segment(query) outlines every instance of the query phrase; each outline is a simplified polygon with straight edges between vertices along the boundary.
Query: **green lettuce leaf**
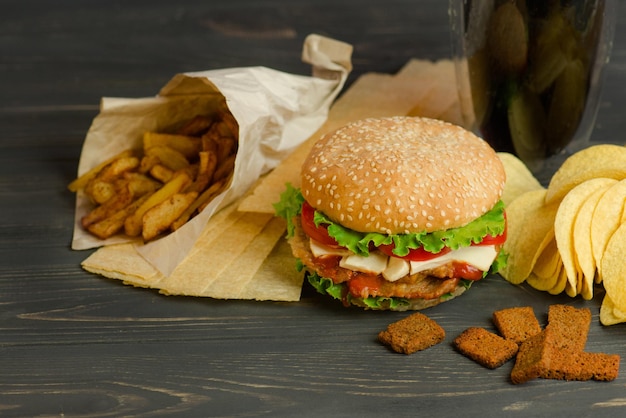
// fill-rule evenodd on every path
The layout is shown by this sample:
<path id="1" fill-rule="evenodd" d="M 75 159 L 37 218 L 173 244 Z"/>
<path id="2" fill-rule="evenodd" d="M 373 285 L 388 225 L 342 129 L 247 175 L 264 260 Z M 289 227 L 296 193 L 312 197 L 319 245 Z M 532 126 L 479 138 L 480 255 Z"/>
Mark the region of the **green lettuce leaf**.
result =
<path id="1" fill-rule="evenodd" d="M 504 204 L 500 200 L 492 209 L 477 219 L 462 227 L 428 233 L 424 232 L 419 233 L 388 235 L 374 232 L 370 233 L 358 232 L 336 223 L 319 211 L 315 211 L 314 219 L 315 225 L 326 224 L 329 234 L 341 245 L 355 253 L 364 256 L 369 254 L 370 243 L 376 246 L 395 243 L 394 253 L 401 257 L 407 255 L 410 249 L 414 249 L 422 247 L 427 251 L 434 253 L 441 251 L 443 247 L 448 247 L 454 250 L 475 243 L 480 243 L 485 236 L 490 235 L 496 236 L 504 233 L 505 225 Z M 277 215 L 286 219 L 288 223 L 288 233 L 293 234 L 292 218 L 300 213 L 301 205 L 304 200 L 299 190 L 288 184 L 286 191 L 281 194 L 281 201 L 274 205 Z"/>
<path id="2" fill-rule="evenodd" d="M 304 199 L 299 189 L 295 188 L 289 183 L 286 184 L 286 189 L 280 196 L 281 198 L 279 202 L 273 204 L 273 207 L 277 216 L 284 218 L 287 222 L 287 236 L 290 237 L 294 235 L 295 227 L 294 218 L 300 214 Z"/>
<path id="3" fill-rule="evenodd" d="M 331 279 L 320 276 L 316 272 L 311 272 L 307 270 L 306 277 L 309 283 L 315 288 L 318 293 L 332 296 L 335 299 L 341 300 L 345 284 L 335 284 Z"/>
<path id="4" fill-rule="evenodd" d="M 345 291 L 346 283 L 335 284 L 331 279 L 323 277 L 314 272 L 307 271 L 307 280 L 320 294 L 329 295 L 335 299 L 343 301 L 345 292 L 345 301 L 351 303 L 355 298 Z M 389 309 L 397 310 L 410 304 L 408 299 L 395 297 L 368 297 L 366 298 L 357 298 L 361 301 L 360 305 L 373 310 Z"/>
<path id="5" fill-rule="evenodd" d="M 483 277 L 485 277 L 490 274 L 497 274 L 507 265 L 508 259 L 508 255 L 505 251 L 501 250 L 492 264 L 488 272 L 483 273 Z"/>

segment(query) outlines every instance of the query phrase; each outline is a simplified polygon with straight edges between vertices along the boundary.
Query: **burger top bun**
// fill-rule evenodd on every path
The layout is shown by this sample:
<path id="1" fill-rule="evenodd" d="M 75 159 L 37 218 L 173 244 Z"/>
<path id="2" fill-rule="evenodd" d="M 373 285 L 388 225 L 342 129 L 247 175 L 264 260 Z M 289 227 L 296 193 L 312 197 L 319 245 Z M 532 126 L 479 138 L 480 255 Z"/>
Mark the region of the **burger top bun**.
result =
<path id="1" fill-rule="evenodd" d="M 505 182 L 505 170 L 495 151 L 484 141 L 465 129 L 442 121 L 416 117 L 369 118 L 356 121 L 325 135 L 315 144 L 303 165 L 301 191 L 308 203 L 345 227 L 362 232 L 378 232 L 386 234 L 400 234 L 437 231 L 463 226 L 490 210 L 500 199 Z"/>

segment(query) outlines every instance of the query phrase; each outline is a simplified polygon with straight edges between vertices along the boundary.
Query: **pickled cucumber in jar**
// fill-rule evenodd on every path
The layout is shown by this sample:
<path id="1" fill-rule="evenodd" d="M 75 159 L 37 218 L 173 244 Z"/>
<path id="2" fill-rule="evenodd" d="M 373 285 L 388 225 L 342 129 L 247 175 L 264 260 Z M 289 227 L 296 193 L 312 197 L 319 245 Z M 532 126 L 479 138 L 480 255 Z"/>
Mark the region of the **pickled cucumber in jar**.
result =
<path id="1" fill-rule="evenodd" d="M 475 122 L 482 135 L 495 149 L 514 153 L 532 167 L 537 167 L 546 158 L 562 151 L 575 136 L 583 115 L 588 95 L 592 67 L 599 43 L 599 37 L 604 17 L 603 0 L 467 0 L 465 4 L 465 43 Z"/>

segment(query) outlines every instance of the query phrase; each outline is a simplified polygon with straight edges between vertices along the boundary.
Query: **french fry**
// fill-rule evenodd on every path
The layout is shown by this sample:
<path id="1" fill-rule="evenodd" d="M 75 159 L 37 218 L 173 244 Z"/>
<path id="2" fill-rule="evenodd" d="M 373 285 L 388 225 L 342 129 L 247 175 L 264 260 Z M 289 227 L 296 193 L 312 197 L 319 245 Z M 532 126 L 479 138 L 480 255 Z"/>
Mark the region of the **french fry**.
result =
<path id="1" fill-rule="evenodd" d="M 221 180 L 214 183 L 215 188 L 211 190 L 210 189 L 211 193 L 207 193 L 207 196 L 203 199 L 198 202 L 198 206 L 197 211 L 198 213 L 204 210 L 204 209 L 218 194 L 222 192 L 228 183 L 224 180 Z M 207 188 L 207 192 L 210 190 Z"/>
<path id="2" fill-rule="evenodd" d="M 191 205 L 198 196 L 198 192 L 191 192 L 187 193 L 177 193 L 146 211 L 142 218 L 142 236 L 145 241 L 149 241 L 168 229 L 173 222 Z"/>
<path id="3" fill-rule="evenodd" d="M 188 166 L 189 162 L 182 153 L 174 149 L 167 146 L 160 145 L 156 145 L 145 150 L 146 156 L 152 156 L 157 157 L 160 163 L 172 170 L 175 171 L 182 169 Z"/>
<path id="4" fill-rule="evenodd" d="M 161 164 L 155 164 L 150 170 L 150 175 L 163 183 L 169 182 L 174 175 L 174 170 L 171 169 Z"/>
<path id="5" fill-rule="evenodd" d="M 189 121 L 176 132 L 180 135 L 184 135 L 198 137 L 202 136 L 211 126 L 214 122 L 214 118 L 203 115 L 198 115 Z"/>
<path id="6" fill-rule="evenodd" d="M 96 177 L 105 181 L 109 181 L 122 175 L 126 172 L 133 170 L 139 166 L 140 162 L 139 158 L 132 156 L 126 157 L 121 157 L 115 160 L 103 168 L 101 171 Z"/>
<path id="7" fill-rule="evenodd" d="M 216 152 L 219 162 L 236 152 L 237 143 L 234 137 L 222 135 L 219 131 L 219 124 L 215 124 L 216 128 L 213 128 L 203 136 L 203 146 L 205 150 L 213 150 Z"/>
<path id="8" fill-rule="evenodd" d="M 116 192 L 115 185 L 111 182 L 103 181 L 96 178 L 89 182 L 85 190 L 85 194 L 96 204 L 102 204 L 112 198 Z"/>
<path id="9" fill-rule="evenodd" d="M 216 154 L 217 154 L 218 150 L 217 146 L 217 142 L 213 139 L 211 135 L 204 135 L 201 137 L 202 151 L 208 152 L 212 152 Z"/>
<path id="10" fill-rule="evenodd" d="M 68 189 L 73 192 L 76 192 L 81 189 L 84 189 L 88 182 L 95 178 L 102 169 L 117 159 L 134 155 L 132 150 L 126 150 L 109 159 L 108 159 L 89 170 L 74 180 L 68 185 Z"/>
<path id="11" fill-rule="evenodd" d="M 218 160 L 223 161 L 232 156 L 236 153 L 237 144 L 235 138 L 223 136 L 216 139 L 218 151 Z"/>
<path id="12" fill-rule="evenodd" d="M 223 160 L 221 160 L 214 174 L 214 180 L 221 180 L 227 178 L 229 174 L 233 172 L 236 154 L 232 154 Z"/>
<path id="13" fill-rule="evenodd" d="M 111 198 L 100 205 L 96 207 L 84 216 L 82 217 L 81 222 L 82 226 L 86 228 L 90 225 L 109 217 L 132 202 L 133 196 L 127 184 L 119 189 Z"/>
<path id="14" fill-rule="evenodd" d="M 124 208 L 118 211 L 112 215 L 98 222 L 92 224 L 87 227 L 88 231 L 97 237 L 104 240 L 118 233 L 124 226 L 126 218 L 136 211 L 138 207 L 148 199 L 149 195 L 145 195 L 136 200 Z"/>
<path id="15" fill-rule="evenodd" d="M 166 200 L 171 196 L 179 192 L 191 182 L 191 180 L 186 172 L 182 171 L 175 176 L 161 188 L 149 196 L 149 197 L 131 216 L 127 217 L 124 223 L 124 229 L 126 234 L 132 237 L 140 235 L 142 228 L 142 219 L 144 214 L 151 208 Z"/>
<path id="16" fill-rule="evenodd" d="M 191 179 L 195 179 L 197 176 L 199 172 L 199 165 L 196 161 L 196 163 L 190 164 L 186 167 L 177 171 L 185 171 L 187 174 Z"/>
<path id="17" fill-rule="evenodd" d="M 232 137 L 234 138 L 238 136 L 238 125 L 231 113 L 224 110 L 220 110 L 218 114 L 217 119 L 211 127 L 210 132 L 218 137 Z"/>
<path id="18" fill-rule="evenodd" d="M 128 188 L 133 196 L 142 196 L 149 193 L 152 193 L 162 186 L 162 182 L 153 179 L 141 173 L 135 172 L 129 172 L 124 174 L 124 178 L 128 183 Z"/>
<path id="19" fill-rule="evenodd" d="M 131 156 L 123 156 L 111 162 L 100 170 L 86 185 L 84 189 L 86 194 L 97 204 L 102 204 L 114 197 L 120 187 L 126 187 L 125 180 L 120 186 L 119 181 L 126 173 L 130 172 L 138 167 L 140 161 L 137 157 Z"/>
<path id="20" fill-rule="evenodd" d="M 230 136 L 237 139 L 238 135 L 239 127 L 237 122 L 232 113 L 224 111 L 220 112 L 221 122 L 222 126 L 220 128 L 220 132 L 222 132 L 224 136 Z M 229 135 L 226 135 L 225 132 L 228 132 Z"/>
<path id="21" fill-rule="evenodd" d="M 178 229 L 184 225 L 192 216 L 196 211 L 200 211 L 221 191 L 223 186 L 223 182 L 219 181 L 214 183 L 208 188 L 202 192 L 192 204 L 172 223 L 171 228 L 174 231 Z"/>
<path id="22" fill-rule="evenodd" d="M 139 170 L 139 172 L 145 174 L 150 172 L 150 171 L 155 165 L 160 164 L 160 162 L 159 158 L 155 155 L 144 155 L 141 160 Z"/>
<path id="23" fill-rule="evenodd" d="M 213 177 L 217 166 L 217 158 L 215 153 L 202 151 L 199 154 L 200 162 L 199 160 L 198 172 L 193 183 L 188 187 L 187 191 L 195 191 L 199 193 L 206 189 Z"/>
<path id="24" fill-rule="evenodd" d="M 181 153 L 188 159 L 192 159 L 196 157 L 201 149 L 201 138 L 176 134 L 169 134 L 154 132 L 146 132 L 143 137 L 143 141 L 144 151 L 155 146 L 165 146 L 175 150 Z"/>

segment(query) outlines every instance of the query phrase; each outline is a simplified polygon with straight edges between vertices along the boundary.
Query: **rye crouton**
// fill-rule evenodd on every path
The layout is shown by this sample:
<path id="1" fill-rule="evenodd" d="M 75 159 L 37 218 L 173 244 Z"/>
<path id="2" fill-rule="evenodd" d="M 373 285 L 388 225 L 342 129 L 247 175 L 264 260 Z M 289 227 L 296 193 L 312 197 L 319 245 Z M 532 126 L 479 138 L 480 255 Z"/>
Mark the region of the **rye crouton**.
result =
<path id="1" fill-rule="evenodd" d="M 531 337 L 522 343 L 517 354 L 515 363 L 510 375 L 512 383 L 516 384 L 520 384 L 536 378 L 540 377 L 545 369 L 547 369 L 550 360 L 546 342 L 547 333 L 544 331 Z"/>
<path id="2" fill-rule="evenodd" d="M 614 380 L 619 372 L 620 356 L 601 353 L 589 353 L 584 351 L 591 319 L 590 309 L 584 308 L 579 309 L 564 305 L 550 305 L 548 313 L 548 324 L 542 332 L 526 340 L 520 347 L 511 375 L 511 381 L 515 384 L 523 383 L 535 378 L 554 379 L 572 381 L 598 380 L 607 381 Z"/>
<path id="3" fill-rule="evenodd" d="M 598 381 L 611 381 L 616 379 L 619 373 L 620 360 L 620 356 L 616 354 L 594 353 L 584 352 L 581 353 L 583 365 L 583 370 L 591 374 L 591 379 Z"/>
<path id="4" fill-rule="evenodd" d="M 382 331 L 378 334 L 379 341 L 398 353 L 411 354 L 415 352 L 420 351 L 442 342 L 445 337 L 445 332 L 443 328 L 433 320 L 427 316 L 419 312 L 415 312 L 407 317 L 389 325 L 386 330 Z"/>
<path id="5" fill-rule="evenodd" d="M 545 328 L 551 328 L 555 334 L 555 342 L 559 349 L 575 352 L 580 352 L 584 350 L 591 322 L 591 313 L 589 308 L 576 308 L 566 305 L 557 304 L 549 306 L 548 315 L 548 324 Z"/>
<path id="6" fill-rule="evenodd" d="M 512 341 L 519 345 L 527 339 L 541 332 L 541 327 L 534 313 L 533 308 L 529 306 L 517 307 L 508 308 L 496 311 L 492 315 L 494 324 L 501 336 L 508 340 Z"/>
<path id="7" fill-rule="evenodd" d="M 477 327 L 472 327 L 467 329 L 456 338 L 453 343 L 459 352 L 485 367 L 492 369 L 499 367 L 509 360 L 514 357 L 518 350 L 518 345 L 514 342 L 506 339 L 483 328 Z"/>

